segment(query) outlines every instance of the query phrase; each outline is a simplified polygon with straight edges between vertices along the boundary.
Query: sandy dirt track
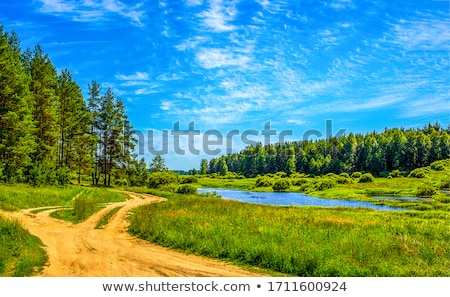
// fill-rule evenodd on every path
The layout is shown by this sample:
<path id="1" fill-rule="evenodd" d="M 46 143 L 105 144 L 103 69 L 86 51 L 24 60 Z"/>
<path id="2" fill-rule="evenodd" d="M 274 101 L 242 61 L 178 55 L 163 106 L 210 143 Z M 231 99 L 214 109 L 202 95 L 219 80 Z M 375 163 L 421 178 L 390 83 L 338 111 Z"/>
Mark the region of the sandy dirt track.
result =
<path id="1" fill-rule="evenodd" d="M 126 231 L 128 226 L 125 217 L 131 209 L 144 204 L 162 202 L 164 198 L 146 194 L 140 194 L 124 192 L 131 198 L 125 202 L 112 203 L 92 216 L 85 222 L 74 225 L 70 223 L 52 218 L 48 215 L 55 210 L 46 210 L 33 215 L 30 210 L 22 210 L 14 213 L 0 212 L 5 216 L 17 218 L 30 233 L 40 238 L 44 244 L 49 257 L 49 262 L 42 272 L 41 276 L 161 276 L 259 276 L 254 273 L 248 272 L 236 266 L 202 257 L 180 253 L 133 237 Z M 102 229 L 94 229 L 97 223 L 107 212 L 118 206 L 123 206 Z"/>

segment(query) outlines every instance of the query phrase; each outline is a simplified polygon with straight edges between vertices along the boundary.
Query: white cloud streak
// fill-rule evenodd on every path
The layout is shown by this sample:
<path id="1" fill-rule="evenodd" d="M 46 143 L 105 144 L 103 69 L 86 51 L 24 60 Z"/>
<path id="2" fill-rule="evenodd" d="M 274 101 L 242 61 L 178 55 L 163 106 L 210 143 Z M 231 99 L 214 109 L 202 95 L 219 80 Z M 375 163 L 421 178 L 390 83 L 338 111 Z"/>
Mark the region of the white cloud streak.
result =
<path id="1" fill-rule="evenodd" d="M 69 16 L 73 21 L 84 22 L 91 22 L 103 20 L 104 21 L 109 20 L 112 16 L 117 15 L 129 20 L 132 25 L 139 26 L 143 26 L 142 20 L 145 16 L 145 11 L 141 8 L 144 3 L 139 3 L 133 6 L 129 6 L 117 0 L 87 0 L 81 1 L 71 0 L 67 1 L 57 0 L 39 0 L 42 5 L 40 9 L 42 13 L 54 14 L 60 16 Z"/>

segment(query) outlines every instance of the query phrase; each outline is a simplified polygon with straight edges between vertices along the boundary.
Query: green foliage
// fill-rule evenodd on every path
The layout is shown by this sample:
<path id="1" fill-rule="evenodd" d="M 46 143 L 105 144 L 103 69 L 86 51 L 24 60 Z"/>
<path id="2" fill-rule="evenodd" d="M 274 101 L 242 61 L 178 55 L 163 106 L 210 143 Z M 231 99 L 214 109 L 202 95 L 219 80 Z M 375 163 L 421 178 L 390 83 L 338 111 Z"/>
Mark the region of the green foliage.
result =
<path id="1" fill-rule="evenodd" d="M 359 180 L 359 183 L 369 183 L 374 181 L 374 178 L 372 174 L 370 173 L 366 173 L 362 175 Z"/>
<path id="2" fill-rule="evenodd" d="M 18 276 L 18 277 L 35 275 L 41 271 L 48 258 L 46 252 L 44 251 L 42 242 L 36 237 L 31 235 L 22 227 L 18 221 L 4 218 L 0 216 L 0 276 Z"/>
<path id="3" fill-rule="evenodd" d="M 255 187 L 271 187 L 273 185 L 273 181 L 269 177 L 264 176 L 259 178 L 258 177 L 255 183 Z"/>
<path id="4" fill-rule="evenodd" d="M 396 169 L 392 171 L 391 171 L 388 176 L 392 178 L 397 178 L 402 176 L 402 174 L 400 170 Z"/>
<path id="5" fill-rule="evenodd" d="M 184 176 L 181 178 L 181 182 L 179 183 L 183 184 L 187 184 L 196 183 L 198 182 L 198 177 L 192 175 L 190 176 Z"/>
<path id="6" fill-rule="evenodd" d="M 309 182 L 308 179 L 304 178 L 297 178 L 299 179 L 294 179 L 292 182 L 293 185 L 296 186 L 301 186 L 308 183 Z"/>
<path id="7" fill-rule="evenodd" d="M 426 184 L 421 184 L 417 189 L 415 194 L 419 197 L 430 197 L 435 194 L 436 194 L 436 189 L 432 185 Z"/>
<path id="8" fill-rule="evenodd" d="M 361 172 L 353 172 L 351 176 L 351 178 L 356 179 L 357 179 L 361 178 L 362 174 Z"/>
<path id="9" fill-rule="evenodd" d="M 195 186 L 187 184 L 183 184 L 178 188 L 177 193 L 184 194 L 196 194 L 197 192 L 197 188 Z"/>
<path id="10" fill-rule="evenodd" d="M 280 180 L 276 180 L 272 187 L 274 191 L 275 191 L 279 192 L 288 190 L 291 186 L 291 184 L 289 180 L 285 179 L 278 179 Z"/>
<path id="11" fill-rule="evenodd" d="M 170 183 L 168 184 L 164 184 L 159 186 L 157 189 L 161 191 L 175 193 L 178 191 L 179 187 L 179 185 L 174 183 Z"/>
<path id="12" fill-rule="evenodd" d="M 152 160 L 149 166 L 149 170 L 151 173 L 168 171 L 168 169 L 166 165 L 165 166 L 165 161 L 162 157 L 161 155 L 156 155 Z"/>
<path id="13" fill-rule="evenodd" d="M 335 181 L 340 184 L 349 184 L 353 183 L 353 181 L 350 177 L 340 176 L 336 178 Z"/>
<path id="14" fill-rule="evenodd" d="M 179 175 L 174 172 L 170 171 L 164 171 L 160 172 L 154 172 L 148 175 L 147 186 L 150 188 L 156 189 L 162 186 L 162 185 L 173 184 L 178 184 L 180 180 Z"/>
<path id="15" fill-rule="evenodd" d="M 427 177 L 427 173 L 426 169 L 422 168 L 417 168 L 410 172 L 409 177 L 418 178 L 423 178 Z"/>
<path id="16" fill-rule="evenodd" d="M 442 161 L 436 161 L 432 163 L 431 163 L 430 167 L 432 167 L 430 168 L 437 171 L 441 171 L 446 169 L 446 165 L 445 161 L 441 160 Z"/>
<path id="17" fill-rule="evenodd" d="M 350 178 L 350 175 L 348 173 L 344 172 L 342 172 L 342 174 L 341 172 L 339 176 L 349 179 L 347 178 Z"/>
<path id="18" fill-rule="evenodd" d="M 441 180 L 439 187 L 441 189 L 446 189 L 450 188 L 450 177 L 446 177 L 448 178 Z"/>
<path id="19" fill-rule="evenodd" d="M 323 178 L 316 182 L 315 181 L 314 187 L 317 191 L 321 191 L 333 188 L 336 186 L 336 181 L 332 179 L 327 178 Z"/>

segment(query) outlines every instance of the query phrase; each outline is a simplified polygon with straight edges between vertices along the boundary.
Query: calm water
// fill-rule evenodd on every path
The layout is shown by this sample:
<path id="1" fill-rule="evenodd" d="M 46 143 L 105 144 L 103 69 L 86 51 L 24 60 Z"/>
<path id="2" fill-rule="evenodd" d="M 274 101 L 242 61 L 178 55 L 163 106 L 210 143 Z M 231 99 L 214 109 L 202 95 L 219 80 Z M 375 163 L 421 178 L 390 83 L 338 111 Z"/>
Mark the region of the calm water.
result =
<path id="1" fill-rule="evenodd" d="M 285 206 L 293 205 L 294 206 L 312 206 L 335 207 L 343 206 L 344 207 L 355 207 L 370 208 L 378 210 L 402 210 L 402 208 L 397 208 L 385 206 L 375 205 L 369 202 L 356 201 L 352 200 L 342 200 L 324 199 L 311 196 L 296 192 L 252 192 L 233 189 L 213 188 L 198 189 L 198 193 L 211 192 L 215 192 L 220 195 L 225 199 L 230 199 L 250 203 L 261 204 L 265 204 Z"/>

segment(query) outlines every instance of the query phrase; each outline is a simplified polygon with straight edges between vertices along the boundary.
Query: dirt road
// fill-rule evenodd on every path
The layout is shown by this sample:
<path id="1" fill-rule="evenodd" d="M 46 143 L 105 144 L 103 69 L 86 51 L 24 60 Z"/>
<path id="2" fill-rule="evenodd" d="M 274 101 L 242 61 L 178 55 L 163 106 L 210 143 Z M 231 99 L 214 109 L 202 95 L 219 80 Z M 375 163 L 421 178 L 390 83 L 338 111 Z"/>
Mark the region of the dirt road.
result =
<path id="1" fill-rule="evenodd" d="M 197 276 L 257 276 L 238 267 L 221 262 L 193 255 L 188 255 L 161 247 L 133 237 L 126 232 L 127 226 L 125 218 L 130 209 L 149 203 L 162 202 L 163 198 L 145 194 L 127 193 L 130 197 L 128 201 L 111 204 L 92 216 L 85 222 L 74 225 L 70 223 L 52 218 L 48 215 L 55 210 L 48 210 L 33 214 L 28 210 L 8 214 L 8 216 L 18 218 L 29 232 L 41 239 L 44 244 L 49 257 L 49 265 L 44 268 L 41 276 Z M 108 212 L 118 206 L 123 206 L 102 229 L 94 229 L 98 221 Z"/>

